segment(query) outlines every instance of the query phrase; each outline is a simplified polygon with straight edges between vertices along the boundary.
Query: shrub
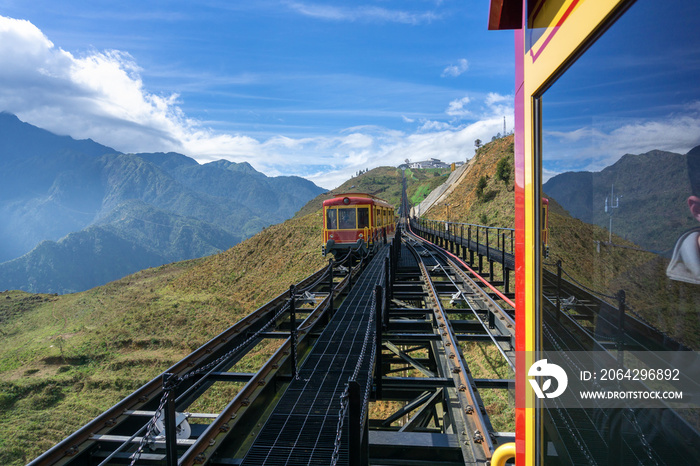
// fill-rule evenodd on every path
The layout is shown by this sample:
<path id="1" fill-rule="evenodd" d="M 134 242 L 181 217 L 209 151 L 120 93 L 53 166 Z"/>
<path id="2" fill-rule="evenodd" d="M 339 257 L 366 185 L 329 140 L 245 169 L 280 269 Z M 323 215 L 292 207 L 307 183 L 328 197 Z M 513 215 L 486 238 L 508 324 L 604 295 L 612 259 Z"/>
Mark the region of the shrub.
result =
<path id="1" fill-rule="evenodd" d="M 483 195 L 485 189 L 487 185 L 487 180 L 485 176 L 481 176 L 477 183 L 476 190 L 476 194 L 478 199 L 481 199 Z"/>
<path id="2" fill-rule="evenodd" d="M 511 168 L 509 159 L 506 155 L 499 160 L 496 169 L 496 177 L 501 180 L 508 184 L 511 174 Z"/>

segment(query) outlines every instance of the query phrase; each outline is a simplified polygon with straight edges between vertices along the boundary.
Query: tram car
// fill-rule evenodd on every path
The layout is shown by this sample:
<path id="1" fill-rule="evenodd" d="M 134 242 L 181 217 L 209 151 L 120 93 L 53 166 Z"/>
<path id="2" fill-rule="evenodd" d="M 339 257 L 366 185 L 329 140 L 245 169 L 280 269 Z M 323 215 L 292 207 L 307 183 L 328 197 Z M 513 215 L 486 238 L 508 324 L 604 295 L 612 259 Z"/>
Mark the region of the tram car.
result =
<path id="1" fill-rule="evenodd" d="M 363 252 L 370 250 L 379 242 L 384 242 L 388 236 L 394 233 L 395 229 L 394 207 L 385 201 L 372 195 L 363 193 L 344 193 L 323 202 L 323 214 L 324 222 L 322 254 L 326 255 L 331 253 L 337 256 L 340 253 L 345 253 L 351 249 Z"/>

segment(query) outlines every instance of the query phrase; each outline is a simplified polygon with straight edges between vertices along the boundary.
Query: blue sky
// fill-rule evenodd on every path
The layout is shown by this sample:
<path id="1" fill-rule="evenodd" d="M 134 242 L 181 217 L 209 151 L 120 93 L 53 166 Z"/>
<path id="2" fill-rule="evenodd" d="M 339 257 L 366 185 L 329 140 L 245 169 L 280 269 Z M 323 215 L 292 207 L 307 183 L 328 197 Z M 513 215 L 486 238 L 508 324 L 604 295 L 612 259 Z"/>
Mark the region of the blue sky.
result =
<path id="1" fill-rule="evenodd" d="M 360 169 L 434 157 L 449 161 L 464 160 L 474 154 L 474 139 L 488 140 L 503 129 L 504 115 L 508 132 L 513 129 L 513 32 L 487 30 L 488 1 L 439 0 L 336 2 L 267 0 L 253 1 L 154 2 L 0 1 L 0 109 L 17 114 L 21 119 L 61 134 L 92 139 L 125 152 L 175 150 L 203 162 L 222 158 L 248 162 L 268 175 L 293 174 L 307 177 L 324 187 L 333 188 Z"/>

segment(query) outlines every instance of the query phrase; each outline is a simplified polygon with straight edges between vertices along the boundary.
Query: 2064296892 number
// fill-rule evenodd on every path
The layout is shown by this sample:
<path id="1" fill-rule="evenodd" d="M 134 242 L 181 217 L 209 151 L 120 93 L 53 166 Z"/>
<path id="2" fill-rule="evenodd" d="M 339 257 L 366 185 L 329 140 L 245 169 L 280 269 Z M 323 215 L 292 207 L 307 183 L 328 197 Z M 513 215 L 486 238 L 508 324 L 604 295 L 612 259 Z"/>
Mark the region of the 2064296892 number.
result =
<path id="1" fill-rule="evenodd" d="M 656 380 L 678 381 L 680 373 L 678 369 L 602 369 L 600 380 L 604 381 L 627 380 L 637 380 L 641 381 Z"/>

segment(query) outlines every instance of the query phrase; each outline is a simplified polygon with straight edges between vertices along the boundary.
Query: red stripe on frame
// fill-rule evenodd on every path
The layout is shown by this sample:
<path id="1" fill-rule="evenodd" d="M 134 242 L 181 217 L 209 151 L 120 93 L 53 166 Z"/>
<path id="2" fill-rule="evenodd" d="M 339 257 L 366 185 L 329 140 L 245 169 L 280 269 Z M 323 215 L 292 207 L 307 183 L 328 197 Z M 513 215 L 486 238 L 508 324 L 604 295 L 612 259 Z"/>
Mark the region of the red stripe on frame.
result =
<path id="1" fill-rule="evenodd" d="M 569 6 L 563 15 L 557 23 L 552 29 L 541 48 L 534 55 L 532 49 L 530 49 L 530 56 L 532 57 L 533 63 L 537 60 L 539 56 L 544 50 L 557 32 L 560 26 L 562 26 L 571 13 L 575 7 L 579 2 L 579 0 L 574 0 Z"/>

